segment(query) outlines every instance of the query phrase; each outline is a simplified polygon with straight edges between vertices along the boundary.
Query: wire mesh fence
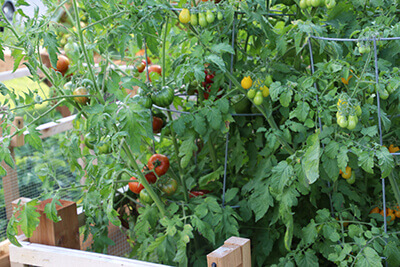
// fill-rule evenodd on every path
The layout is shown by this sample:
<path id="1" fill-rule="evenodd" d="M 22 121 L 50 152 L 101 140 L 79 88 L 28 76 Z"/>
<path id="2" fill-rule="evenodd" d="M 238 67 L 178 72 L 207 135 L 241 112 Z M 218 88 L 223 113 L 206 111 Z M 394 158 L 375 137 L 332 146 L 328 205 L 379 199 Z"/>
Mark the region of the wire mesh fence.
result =
<path id="1" fill-rule="evenodd" d="M 28 143 L 21 147 L 14 148 L 15 164 L 16 170 L 8 169 L 7 179 L 11 182 L 6 185 L 4 182 L 0 184 L 0 240 L 6 239 L 6 230 L 8 219 L 11 213 L 6 211 L 6 205 L 8 201 L 13 200 L 19 197 L 34 198 L 43 199 L 45 193 L 50 194 L 60 186 L 76 182 L 76 173 L 71 172 L 68 163 L 59 147 L 59 139 L 64 137 L 63 133 L 43 140 L 44 152 L 35 151 Z M 61 198 L 69 200 L 76 201 L 78 196 L 76 192 L 69 193 L 65 191 Z M 54 180 L 46 179 L 49 175 L 53 176 Z"/>

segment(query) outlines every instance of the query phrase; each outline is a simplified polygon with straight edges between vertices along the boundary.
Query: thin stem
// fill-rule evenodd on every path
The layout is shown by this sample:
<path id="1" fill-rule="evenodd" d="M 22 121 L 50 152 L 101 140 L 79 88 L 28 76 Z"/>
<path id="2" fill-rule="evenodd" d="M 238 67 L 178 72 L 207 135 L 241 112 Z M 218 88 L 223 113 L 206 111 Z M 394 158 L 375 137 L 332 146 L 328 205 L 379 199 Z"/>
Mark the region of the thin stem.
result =
<path id="1" fill-rule="evenodd" d="M 76 0 L 73 0 L 74 12 L 75 13 L 76 25 L 78 31 L 78 35 L 82 51 L 83 51 L 87 66 L 89 70 L 89 74 L 94 85 L 94 87 L 98 95 L 98 99 L 102 104 L 106 104 L 102 96 L 96 80 L 95 77 L 88 55 L 84 42 L 81 25 L 80 24 L 78 8 Z"/>
<path id="2" fill-rule="evenodd" d="M 214 172 L 215 171 L 218 169 L 218 164 L 215 150 L 214 145 L 212 141 L 211 136 L 208 142 L 209 151 L 212 162 Z"/>
<path id="3" fill-rule="evenodd" d="M 118 16 L 125 13 L 130 13 L 127 11 L 120 11 L 120 12 L 110 15 L 97 21 L 90 24 L 83 28 L 82 27 L 82 31 L 84 31 L 91 27 L 93 27 L 93 26 L 102 22 L 108 19 L 110 19 Z"/>

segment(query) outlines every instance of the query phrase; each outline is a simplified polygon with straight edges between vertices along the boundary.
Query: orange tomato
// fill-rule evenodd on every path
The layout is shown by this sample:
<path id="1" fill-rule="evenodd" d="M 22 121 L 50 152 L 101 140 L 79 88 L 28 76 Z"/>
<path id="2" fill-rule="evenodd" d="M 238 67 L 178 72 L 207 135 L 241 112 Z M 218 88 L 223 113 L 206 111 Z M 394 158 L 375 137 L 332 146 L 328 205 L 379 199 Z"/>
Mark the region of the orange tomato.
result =
<path id="1" fill-rule="evenodd" d="M 391 144 L 388 149 L 390 153 L 395 153 L 399 151 L 400 149 L 400 148 L 396 146 L 396 147 L 392 144 Z"/>
<path id="2" fill-rule="evenodd" d="M 369 213 L 369 214 L 380 213 L 380 211 L 379 207 L 376 207 L 372 209 Z"/>
<path id="3" fill-rule="evenodd" d="M 345 85 L 348 85 L 349 81 L 353 76 L 351 74 L 346 81 L 346 79 L 342 77 L 341 80 Z"/>
<path id="4" fill-rule="evenodd" d="M 342 174 L 341 174 L 344 179 L 349 179 L 351 176 L 352 172 L 351 167 L 347 166 L 344 173 L 342 171 Z"/>

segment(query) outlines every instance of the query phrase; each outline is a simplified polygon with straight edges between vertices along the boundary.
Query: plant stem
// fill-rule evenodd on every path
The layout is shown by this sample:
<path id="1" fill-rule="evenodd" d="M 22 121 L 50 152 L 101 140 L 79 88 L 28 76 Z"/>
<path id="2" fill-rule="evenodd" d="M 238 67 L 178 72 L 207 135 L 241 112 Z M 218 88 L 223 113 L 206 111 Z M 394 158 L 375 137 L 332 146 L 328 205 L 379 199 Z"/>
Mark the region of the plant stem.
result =
<path id="1" fill-rule="evenodd" d="M 128 145 L 124 139 L 122 146 L 134 170 L 139 174 L 138 177 L 139 182 L 142 184 L 149 194 L 150 196 L 154 201 L 160 212 L 163 217 L 167 215 L 167 212 L 163 203 L 158 196 L 153 190 L 149 183 L 147 181 L 144 175 L 138 165 L 129 146 Z"/>
<path id="2" fill-rule="evenodd" d="M 212 141 L 211 136 L 208 142 L 207 142 L 208 144 L 210 155 L 212 162 L 214 172 L 215 171 L 218 169 L 218 164 L 215 150 L 214 145 Z"/>
<path id="3" fill-rule="evenodd" d="M 162 50 L 163 48 L 162 61 L 162 86 L 165 86 L 166 80 L 166 74 L 165 76 L 166 70 L 166 54 L 165 56 L 166 50 L 166 40 L 168 32 L 168 23 L 169 17 L 166 18 L 165 26 L 165 30 L 163 38 L 163 44 Z"/>
<path id="4" fill-rule="evenodd" d="M 97 99 L 101 102 L 99 103 L 105 104 L 105 102 L 98 87 L 97 83 L 88 55 L 84 42 L 81 25 L 80 26 L 79 14 L 76 0 L 73 0 L 74 11 L 75 15 L 76 25 L 78 32 L 79 42 L 81 46 L 82 51 L 83 51 L 87 66 L 89 70 L 89 74 L 94 85 L 94 87 L 98 95 Z"/>
<path id="5" fill-rule="evenodd" d="M 183 178 L 183 170 L 181 164 L 181 159 L 179 155 L 179 148 L 176 136 L 176 134 L 171 124 L 170 126 L 171 133 L 172 137 L 172 141 L 174 146 L 175 153 L 178 161 L 177 163 L 179 172 L 179 177 L 182 185 L 184 189 L 184 196 L 186 203 L 188 200 L 188 195 L 187 197 L 188 192 L 187 191 L 186 184 Z M 172 115 L 170 111 L 168 111 L 168 117 L 171 122 L 173 120 Z"/>

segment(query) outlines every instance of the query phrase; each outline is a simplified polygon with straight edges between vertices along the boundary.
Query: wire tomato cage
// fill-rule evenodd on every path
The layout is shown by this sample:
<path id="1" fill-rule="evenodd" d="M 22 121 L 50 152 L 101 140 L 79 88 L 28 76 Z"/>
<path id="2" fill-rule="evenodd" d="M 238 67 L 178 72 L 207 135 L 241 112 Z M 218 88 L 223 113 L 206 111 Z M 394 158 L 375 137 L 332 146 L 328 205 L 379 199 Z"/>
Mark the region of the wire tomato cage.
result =
<path id="1" fill-rule="evenodd" d="M 375 78 L 375 82 L 378 86 L 379 82 L 378 53 L 377 45 L 377 41 L 387 41 L 400 40 L 400 37 L 378 38 L 375 36 L 371 38 L 361 39 L 335 38 L 321 37 L 309 35 L 308 42 L 310 57 L 311 73 L 314 74 L 315 70 L 313 55 L 313 50 L 312 48 L 311 39 L 321 40 L 331 42 L 357 42 L 361 41 L 370 43 L 372 42 L 373 46 L 373 50 L 374 56 Z M 383 140 L 381 111 L 381 107 L 379 91 L 380 90 L 376 90 L 377 106 L 378 125 L 379 135 L 379 142 L 380 146 L 383 146 Z M 381 178 L 382 188 L 382 199 L 384 223 L 384 232 L 387 233 L 387 218 L 386 201 L 385 178 Z M 319 111 L 318 112 L 318 126 L 322 133 L 323 129 L 321 119 Z M 397 153 L 390 153 L 391 155 L 399 157 L 400 153 L 396 152 Z M 331 212 L 333 216 L 333 205 L 331 200 Z M 314 83 L 315 89 L 318 89 L 316 83 Z M 318 104 L 318 95 L 317 94 L 316 99 Z M 331 187 L 330 182 L 328 182 L 328 186 Z M 328 196 L 331 198 L 331 195 Z"/>
<path id="2" fill-rule="evenodd" d="M 224 168 L 223 180 L 222 197 L 222 207 L 225 207 L 225 199 L 227 176 L 228 150 L 229 146 L 229 130 L 225 136 L 226 140 L 225 145 Z M 232 25 L 231 46 L 234 50 L 235 43 L 236 33 L 236 22 L 238 14 L 246 14 L 244 11 L 235 10 Z M 290 14 L 283 13 L 279 11 L 269 10 L 273 12 L 259 13 L 260 15 L 269 17 L 296 16 L 296 13 Z M 145 36 L 143 39 L 144 53 L 146 64 L 146 81 L 149 82 L 149 74 L 147 61 L 148 55 L 146 40 Z M 153 104 L 152 107 L 160 110 L 169 112 L 173 113 L 184 114 L 191 114 L 190 112 L 160 107 Z M 263 116 L 262 113 L 235 113 L 229 114 L 233 117 L 250 117 Z M 230 67 L 230 74 L 233 74 L 234 66 L 234 54 L 231 54 Z M 165 8 L 161 8 L 172 11 L 179 11 L 183 8 Z M 152 113 L 150 108 L 150 123 L 152 123 L 153 118 Z M 156 152 L 155 144 L 155 140 L 153 138 L 153 152 Z M 232 88 L 232 82 L 230 79 L 228 89 L 231 90 Z M 197 152 L 195 152 L 195 163 L 197 160 Z M 229 206 L 232 208 L 240 208 L 240 206 Z"/>

